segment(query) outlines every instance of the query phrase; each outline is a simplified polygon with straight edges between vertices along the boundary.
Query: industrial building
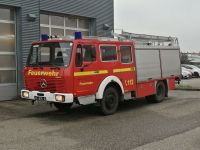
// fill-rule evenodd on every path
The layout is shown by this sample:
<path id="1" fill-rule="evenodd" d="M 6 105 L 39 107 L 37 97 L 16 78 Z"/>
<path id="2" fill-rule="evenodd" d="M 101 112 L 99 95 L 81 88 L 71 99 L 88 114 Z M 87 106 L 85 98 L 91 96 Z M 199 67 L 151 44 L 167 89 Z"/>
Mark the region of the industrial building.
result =
<path id="1" fill-rule="evenodd" d="M 93 0 L 25 0 L 0 0 L 0 100 L 8 100 L 15 99 L 19 95 L 20 91 L 24 86 L 23 75 L 23 68 L 26 62 L 30 47 L 32 42 L 39 40 L 41 34 L 58 35 L 62 36 L 73 35 L 74 31 L 81 31 L 84 35 L 97 36 L 111 36 L 111 32 L 114 28 L 114 4 L 113 0 L 103 0 L 99 1 Z"/>

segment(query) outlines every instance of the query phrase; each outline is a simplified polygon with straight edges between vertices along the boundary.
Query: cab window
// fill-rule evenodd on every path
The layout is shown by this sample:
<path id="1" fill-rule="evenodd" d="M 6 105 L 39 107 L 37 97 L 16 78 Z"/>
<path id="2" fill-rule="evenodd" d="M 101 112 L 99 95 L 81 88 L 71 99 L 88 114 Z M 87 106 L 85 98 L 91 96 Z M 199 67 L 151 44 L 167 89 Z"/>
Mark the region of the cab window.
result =
<path id="1" fill-rule="evenodd" d="M 86 62 L 91 62 L 96 61 L 96 50 L 95 46 L 90 45 L 86 45 L 84 46 L 83 47 L 83 61 Z"/>
<path id="2" fill-rule="evenodd" d="M 101 60 L 104 61 L 116 61 L 117 59 L 117 50 L 116 46 L 100 46 L 101 56 Z"/>
<path id="3" fill-rule="evenodd" d="M 120 48 L 121 62 L 121 63 L 126 64 L 132 63 L 132 57 L 131 46 L 121 46 Z"/>

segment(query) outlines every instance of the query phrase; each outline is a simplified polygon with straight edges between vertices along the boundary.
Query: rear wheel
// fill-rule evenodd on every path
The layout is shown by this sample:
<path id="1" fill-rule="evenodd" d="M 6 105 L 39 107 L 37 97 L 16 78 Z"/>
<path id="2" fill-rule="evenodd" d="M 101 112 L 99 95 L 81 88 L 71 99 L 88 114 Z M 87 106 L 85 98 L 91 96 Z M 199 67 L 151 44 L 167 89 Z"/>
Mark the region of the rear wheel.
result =
<path id="1" fill-rule="evenodd" d="M 116 89 L 112 87 L 107 87 L 109 88 L 106 88 L 103 95 L 103 99 L 102 99 L 100 104 L 101 112 L 105 115 L 110 115 L 115 113 L 118 107 L 119 103 L 119 96 Z"/>
<path id="2" fill-rule="evenodd" d="M 66 111 L 70 109 L 73 104 L 74 103 L 66 103 L 68 104 L 64 103 L 54 103 L 54 105 L 58 110 L 62 111 Z"/>
<path id="3" fill-rule="evenodd" d="M 166 93 L 166 88 L 164 82 L 160 81 L 162 82 L 158 82 L 156 86 L 156 94 L 155 95 L 147 96 L 146 98 L 148 102 L 155 103 L 159 103 L 163 101 L 165 97 Z"/>

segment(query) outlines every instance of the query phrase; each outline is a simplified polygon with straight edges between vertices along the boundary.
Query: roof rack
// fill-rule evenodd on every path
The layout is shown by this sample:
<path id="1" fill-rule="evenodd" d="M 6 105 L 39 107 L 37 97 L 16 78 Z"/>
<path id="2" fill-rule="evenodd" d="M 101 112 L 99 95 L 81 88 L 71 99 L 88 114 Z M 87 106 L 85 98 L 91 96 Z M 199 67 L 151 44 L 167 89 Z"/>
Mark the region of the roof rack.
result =
<path id="1" fill-rule="evenodd" d="M 131 33 L 122 31 L 122 33 L 121 34 L 113 33 L 113 36 L 118 38 L 118 40 L 125 41 L 132 41 L 134 42 L 136 46 L 147 46 L 150 47 L 148 46 L 156 47 L 154 46 L 161 47 L 179 47 L 179 45 L 178 38 L 169 36 L 170 37 L 164 36 L 159 36 L 153 35 L 141 34 Z"/>
<path id="2" fill-rule="evenodd" d="M 125 32 L 122 30 L 121 34 L 116 33 L 112 32 L 113 38 L 107 37 L 88 36 L 83 36 L 83 39 L 95 39 L 101 41 L 129 41 L 134 42 L 136 47 L 140 47 L 142 48 L 148 47 L 156 48 L 154 47 L 161 48 L 179 48 L 179 45 L 178 38 L 169 36 L 170 37 L 164 36 L 158 36 L 154 35 L 140 34 Z M 73 36 L 67 36 L 63 37 L 57 36 L 50 36 L 50 39 L 71 40 L 75 39 L 74 38 Z"/>

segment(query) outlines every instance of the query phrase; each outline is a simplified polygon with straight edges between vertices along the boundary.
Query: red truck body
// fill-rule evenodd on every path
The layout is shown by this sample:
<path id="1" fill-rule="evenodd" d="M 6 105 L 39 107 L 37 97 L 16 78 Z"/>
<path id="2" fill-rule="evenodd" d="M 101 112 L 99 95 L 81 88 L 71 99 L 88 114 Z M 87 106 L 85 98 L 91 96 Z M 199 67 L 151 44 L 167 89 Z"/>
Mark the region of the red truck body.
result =
<path id="1" fill-rule="evenodd" d="M 49 40 L 34 42 L 32 43 L 34 52 L 34 48 L 39 49 L 37 52 L 43 48 L 45 52 L 40 52 L 40 59 L 48 60 L 52 58 L 54 61 L 59 60 L 55 53 L 60 50 L 65 51 L 63 47 L 53 47 L 59 43 L 62 45 L 66 43 L 70 43 L 71 53 L 66 55 L 62 54 L 65 57 L 70 60 L 67 65 L 60 66 L 52 65 L 47 65 L 49 62 L 43 62 L 43 64 L 30 64 L 30 62 L 34 56 L 31 57 L 31 53 L 30 51 L 29 62 L 24 69 L 25 89 L 21 91 L 22 97 L 33 101 L 38 100 L 44 100 L 55 104 L 57 108 L 63 108 L 64 105 L 71 104 L 75 102 L 84 105 L 95 103 L 99 104 L 104 114 L 111 114 L 115 112 L 117 108 L 112 108 L 118 106 L 119 101 L 137 98 L 145 97 L 155 102 L 160 102 L 168 95 L 168 91 L 175 89 L 175 81 L 180 75 L 180 68 L 177 67 L 176 73 L 165 76 L 163 75 L 161 55 L 161 49 L 158 49 L 159 53 L 158 58 L 160 60 L 158 68 L 160 71 L 160 75 L 147 77 L 147 79 L 139 79 L 137 70 L 141 71 L 143 62 L 139 66 L 137 69 L 136 47 L 133 41 L 118 41 L 120 40 L 113 41 L 107 40 L 87 39 L 69 40 L 58 39 L 54 40 Z M 110 105 L 106 103 L 107 98 L 110 103 Z M 177 57 L 177 63 L 181 60 Z M 55 45 L 49 48 L 48 45 Z M 53 55 L 49 53 L 53 50 Z M 105 101 L 105 106 L 101 101 Z M 118 102 L 116 103 L 115 96 Z M 144 76 L 148 73 L 144 73 Z M 39 58 L 36 59 L 38 62 Z M 177 49 L 179 53 L 179 49 Z M 159 100 L 159 96 L 161 96 Z"/>

